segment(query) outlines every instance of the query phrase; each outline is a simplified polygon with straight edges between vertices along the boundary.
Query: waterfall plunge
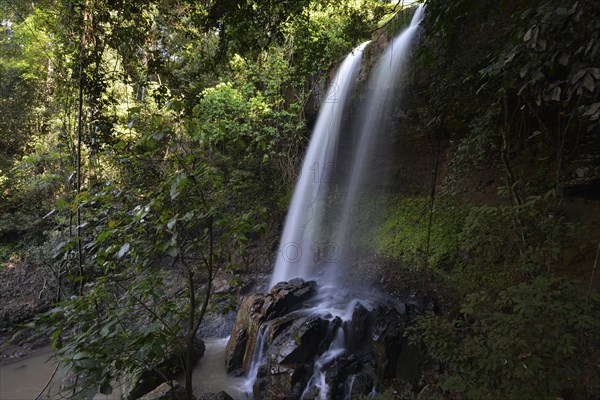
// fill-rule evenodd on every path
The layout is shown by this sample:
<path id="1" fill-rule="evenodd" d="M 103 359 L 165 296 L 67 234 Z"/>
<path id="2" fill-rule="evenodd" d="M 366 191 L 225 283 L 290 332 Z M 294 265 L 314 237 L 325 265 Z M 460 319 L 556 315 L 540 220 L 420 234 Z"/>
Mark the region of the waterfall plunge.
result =
<path id="1" fill-rule="evenodd" d="M 418 26 L 423 17 L 424 8 L 421 4 L 417 9 L 409 27 L 392 41 L 377 64 L 368 82 L 366 102 L 362 104 L 357 118 L 350 122 L 357 127 L 349 170 L 340 177 L 348 185 L 338 202 L 328 205 L 329 209 L 336 211 L 325 220 L 325 207 L 331 187 L 329 180 L 337 153 L 341 130 L 342 113 L 346 107 L 360 68 L 361 54 L 368 42 L 355 49 L 341 64 L 324 101 L 303 163 L 301 175 L 297 182 L 281 239 L 278 255 L 269 286 L 298 277 L 309 280 L 319 276 L 320 292 L 313 306 L 296 312 L 303 315 L 319 316 L 331 322 L 337 317 L 345 324 L 352 323 L 353 310 L 358 300 L 345 289 L 337 286 L 337 275 L 342 272 L 336 266 L 336 261 L 349 259 L 349 230 L 356 229 L 351 218 L 354 209 L 361 200 L 361 191 L 369 179 L 382 179 L 373 175 L 373 171 L 366 167 L 381 155 L 381 134 L 385 128 L 385 123 L 391 116 L 397 93 L 402 91 L 401 79 L 411 52 Z M 347 352 L 349 344 L 344 334 L 343 327 L 339 327 L 335 337 L 326 351 L 315 356 L 312 374 L 300 397 L 304 398 L 312 388 L 317 391 L 319 399 L 331 399 L 331 389 L 328 384 L 325 367 Z M 267 362 L 265 355 L 268 328 L 262 327 L 245 388 L 248 393 L 256 381 L 256 376 L 261 365 Z M 351 375 L 346 382 L 343 398 L 351 398 L 355 376 Z M 328 241 L 323 239 L 324 224 L 330 224 Z M 314 268 L 320 263 L 327 264 L 327 270 Z M 362 299 L 360 303 L 370 309 L 369 301 Z"/>
<path id="2" fill-rule="evenodd" d="M 424 5 L 419 5 L 408 27 L 392 40 L 378 62 L 368 83 L 366 100 L 362 107 L 357 123 L 359 127 L 357 143 L 354 149 L 354 157 L 348 177 L 348 188 L 342 201 L 333 242 L 341 249 L 341 259 L 348 255 L 350 245 L 348 236 L 353 229 L 361 228 L 353 225 L 352 218 L 362 207 L 366 207 L 371 194 L 368 189 L 366 194 L 360 193 L 374 182 L 385 185 L 389 179 L 385 174 L 373 172 L 377 163 L 389 156 L 385 139 L 386 122 L 392 120 L 393 109 L 396 98 L 403 90 L 403 79 L 407 63 L 410 57 L 419 24 L 423 18 L 424 12 Z M 335 282 L 335 276 L 329 275 L 329 283 Z"/>
<path id="3" fill-rule="evenodd" d="M 417 9 L 409 26 L 391 42 L 379 61 L 368 83 L 368 96 L 354 125 L 359 129 L 350 170 L 342 179 L 348 183 L 348 187 L 339 203 L 335 205 L 336 213 L 327 221 L 333 228 L 333 234 L 325 241 L 321 236 L 323 231 L 325 206 L 329 192 L 340 135 L 342 114 L 347 104 L 359 71 L 362 52 L 369 42 L 363 43 L 345 58 L 333 80 L 321 109 L 293 196 L 280 242 L 279 250 L 269 286 L 296 277 L 312 279 L 321 274 L 319 281 L 324 286 L 335 287 L 340 261 L 348 258 L 349 232 L 353 227 L 351 218 L 355 209 L 360 206 L 360 192 L 369 179 L 382 179 L 382 176 L 370 176 L 368 166 L 379 156 L 380 136 L 391 113 L 396 93 L 401 90 L 401 78 L 410 55 L 418 26 L 423 17 L 424 8 L 421 4 Z M 316 271 L 315 264 L 321 264 L 327 268 Z"/>
<path id="4" fill-rule="evenodd" d="M 340 132 L 342 114 L 357 78 L 363 49 L 370 42 L 365 42 L 352 51 L 341 64 L 329 88 L 319 114 L 307 152 L 304 159 L 300 176 L 297 182 L 281 239 L 275 267 L 270 282 L 270 287 L 281 281 L 286 281 L 295 277 L 309 277 L 313 258 L 311 251 L 318 251 L 318 230 L 321 224 L 320 206 L 326 199 L 329 189 L 329 185 Z"/>

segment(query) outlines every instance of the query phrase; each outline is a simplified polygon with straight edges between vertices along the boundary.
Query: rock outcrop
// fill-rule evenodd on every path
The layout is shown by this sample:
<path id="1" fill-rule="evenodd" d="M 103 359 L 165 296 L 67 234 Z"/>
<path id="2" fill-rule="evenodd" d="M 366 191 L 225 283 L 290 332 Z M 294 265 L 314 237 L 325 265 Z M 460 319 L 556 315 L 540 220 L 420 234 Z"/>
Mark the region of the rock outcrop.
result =
<path id="1" fill-rule="evenodd" d="M 420 355 L 408 343 L 403 333 L 410 317 L 407 304 L 398 302 L 379 302 L 374 306 L 369 302 L 349 300 L 348 311 L 334 309 L 342 312 L 337 316 L 331 315 L 323 305 L 323 297 L 317 297 L 317 284 L 295 279 L 277 285 L 267 294 L 257 294 L 246 297 L 241 304 L 236 322 L 226 349 L 227 371 L 235 374 L 252 373 L 254 399 L 297 399 L 302 397 L 306 400 L 321 398 L 323 389 L 328 392 L 328 398 L 345 398 L 369 394 L 383 379 L 392 378 L 413 381 L 419 378 L 421 363 L 414 359 Z M 351 311 L 351 318 L 343 322 L 341 314 L 348 318 Z"/>
<path id="2" fill-rule="evenodd" d="M 239 374 L 246 372 L 251 361 L 260 326 L 263 322 L 276 319 L 292 312 L 303 306 L 304 302 L 316 295 L 317 287 L 316 283 L 311 281 L 307 282 L 301 279 L 294 279 L 289 282 L 276 285 L 268 294 L 255 294 L 247 297 L 242 301 L 233 330 L 226 348 L 226 366 L 229 373 Z"/>

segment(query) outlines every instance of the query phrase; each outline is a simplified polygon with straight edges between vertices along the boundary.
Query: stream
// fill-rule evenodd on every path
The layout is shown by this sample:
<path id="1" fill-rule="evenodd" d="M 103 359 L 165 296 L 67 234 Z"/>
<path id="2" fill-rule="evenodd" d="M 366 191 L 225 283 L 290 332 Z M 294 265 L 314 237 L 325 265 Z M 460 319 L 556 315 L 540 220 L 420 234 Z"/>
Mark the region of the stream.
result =
<path id="1" fill-rule="evenodd" d="M 52 358 L 53 352 L 50 346 L 46 346 L 19 358 L 7 359 L 0 360 L 0 400 L 29 400 L 36 399 L 51 377 L 56 367 L 56 361 Z M 225 349 L 228 338 L 204 338 L 206 347 L 205 354 L 196 365 L 193 370 L 194 393 L 198 395 L 208 392 L 218 392 L 224 390 L 236 399 L 242 399 L 246 397 L 243 387 L 246 380 L 243 376 L 238 378 L 229 376 L 226 372 L 224 361 Z M 93 400 L 117 400 L 121 398 L 121 392 L 117 386 L 111 395 L 97 394 Z M 179 374 L 176 378 L 182 385 L 185 381 L 184 374 Z M 51 391 L 51 398 L 60 398 L 55 390 Z"/>
<path id="2" fill-rule="evenodd" d="M 216 393 L 220 391 L 226 391 L 229 395 L 235 399 L 245 399 L 244 386 L 246 379 L 245 377 L 235 377 L 227 375 L 225 364 L 225 348 L 229 337 L 225 338 L 203 338 L 206 348 L 203 356 L 193 368 L 193 374 L 194 394 L 198 396 L 204 393 L 211 392 Z M 182 384 L 186 383 L 183 373 L 176 376 L 176 380 Z"/>

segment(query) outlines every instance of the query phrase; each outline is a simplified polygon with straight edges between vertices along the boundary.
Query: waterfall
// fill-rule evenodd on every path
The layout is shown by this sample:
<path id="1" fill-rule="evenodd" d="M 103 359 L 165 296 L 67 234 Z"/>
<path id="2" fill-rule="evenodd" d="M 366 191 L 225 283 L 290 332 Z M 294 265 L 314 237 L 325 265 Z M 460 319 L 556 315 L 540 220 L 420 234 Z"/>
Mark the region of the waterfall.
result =
<path id="1" fill-rule="evenodd" d="M 342 259 L 349 251 L 349 234 L 353 229 L 366 227 L 353 227 L 352 218 L 362 206 L 368 206 L 366 202 L 371 196 L 371 190 L 367 190 L 366 196 L 360 192 L 365 188 L 369 188 L 375 182 L 386 184 L 387 179 L 380 171 L 372 172 L 378 161 L 385 157 L 388 145 L 384 139 L 387 121 L 391 120 L 394 103 L 398 94 L 402 92 L 403 77 L 416 35 L 418 26 L 424 15 L 424 5 L 419 5 L 408 27 L 392 40 L 378 62 L 368 82 L 366 101 L 362 108 L 357 125 L 359 126 L 357 144 L 354 149 L 354 157 L 348 177 L 348 187 L 342 202 L 342 210 L 338 218 L 334 240 L 342 252 Z"/>
<path id="2" fill-rule="evenodd" d="M 328 90 L 319 114 L 294 192 L 281 238 L 276 262 L 270 283 L 270 287 L 281 281 L 286 281 L 295 277 L 309 278 L 310 274 L 309 268 L 313 263 L 314 258 L 310 251 L 319 251 L 319 245 L 327 247 L 327 243 L 318 243 L 318 231 L 322 216 L 320 215 L 322 204 L 326 199 L 333 170 L 333 166 L 340 131 L 342 114 L 357 78 L 363 49 L 370 42 L 365 42 L 352 51 L 341 64 Z"/>
<path id="3" fill-rule="evenodd" d="M 356 377 L 355 375 L 351 375 L 347 380 L 345 384 L 345 387 L 344 400 L 352 400 L 352 391 L 353 387 Z"/>
<path id="4" fill-rule="evenodd" d="M 361 191 L 371 181 L 387 181 L 382 174 L 373 175 L 372 170 L 386 145 L 380 138 L 385 132 L 385 124 L 391 117 L 392 109 L 397 95 L 401 90 L 402 76 L 411 53 L 418 26 L 424 15 L 424 5 L 419 5 L 409 26 L 392 41 L 378 62 L 368 82 L 366 102 L 361 105 L 361 111 L 352 123 L 359 128 L 352 155 L 350 171 L 342 175 L 348 186 L 339 202 L 334 205 L 337 212 L 324 221 L 325 205 L 331 189 L 331 180 L 341 132 L 342 113 L 347 105 L 360 68 L 362 51 L 369 42 L 364 43 L 350 53 L 340 66 L 322 105 L 294 192 L 282 235 L 270 285 L 296 277 L 312 279 L 321 274 L 320 281 L 328 286 L 336 286 L 336 278 L 344 261 L 349 258 L 349 232 L 360 227 L 353 226 L 352 216 L 362 201 Z M 332 234 L 323 237 L 325 223 L 331 225 Z M 319 263 L 326 267 L 317 272 L 311 268 Z"/>
<path id="5" fill-rule="evenodd" d="M 292 278 L 316 279 L 320 287 L 318 294 L 301 308 L 293 312 L 295 317 L 316 317 L 338 330 L 325 342 L 326 350 L 320 348 L 308 362 L 312 364 L 312 374 L 303 383 L 300 399 L 327 399 L 338 396 L 340 384 L 343 398 L 351 398 L 357 379 L 355 375 L 347 376 L 340 382 L 334 382 L 335 388 L 330 387 L 329 367 L 360 347 L 366 331 L 366 315 L 374 309 L 361 291 L 360 304 L 356 293 L 338 283 L 337 277 L 350 255 L 349 230 L 358 229 L 351 220 L 353 210 L 361 200 L 363 188 L 372 179 L 384 179 L 375 169 L 376 177 L 368 165 L 375 162 L 387 145 L 380 140 L 393 111 L 394 104 L 402 90 L 402 80 L 424 10 L 422 5 L 417 8 L 409 26 L 392 41 L 377 63 L 368 81 L 365 101 L 360 104 L 359 112 L 349 116 L 351 129 L 342 129 L 342 115 L 347 107 L 360 70 L 362 52 L 369 42 L 364 43 L 352 51 L 341 64 L 323 102 L 295 189 L 281 238 L 278 253 L 269 287 Z M 245 388 L 247 393 L 251 392 L 261 368 L 267 361 L 268 321 L 260 327 Z M 348 171 L 337 171 L 340 179 L 347 185 L 345 189 L 332 183 L 333 163 L 340 152 L 338 148 L 343 131 L 345 143 L 352 141 L 352 150 L 347 159 L 349 163 Z M 348 339 L 344 332 L 348 328 Z"/>
<path id="6" fill-rule="evenodd" d="M 269 334 L 269 324 L 264 324 L 260 326 L 250 366 L 246 381 L 242 388 L 247 393 L 252 393 L 253 387 L 258 375 L 259 369 L 265 364 L 267 345 Z"/>
<path id="7" fill-rule="evenodd" d="M 314 363 L 314 371 L 305 389 L 300 398 L 300 400 L 304 400 L 305 397 L 313 387 L 317 389 L 319 395 L 318 400 L 328 400 L 329 396 L 330 388 L 326 381 L 326 377 L 324 369 L 339 356 L 345 352 L 345 340 L 344 333 L 342 328 L 338 328 L 336 335 L 328 350 L 321 355 Z"/>

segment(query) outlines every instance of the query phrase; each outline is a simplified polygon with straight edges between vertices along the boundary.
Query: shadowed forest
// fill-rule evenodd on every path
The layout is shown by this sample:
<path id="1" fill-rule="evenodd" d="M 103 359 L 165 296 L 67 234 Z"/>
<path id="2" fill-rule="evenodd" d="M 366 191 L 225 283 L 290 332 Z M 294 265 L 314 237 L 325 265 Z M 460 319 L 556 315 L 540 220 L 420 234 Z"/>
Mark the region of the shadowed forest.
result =
<path id="1" fill-rule="evenodd" d="M 600 399 L 600 4 L 595 0 L 426 0 L 423 4 L 372 0 L 128 0 L 0 0 L 0 399 L 5 400 L 50 399 L 383 399 Z M 16 367 L 42 350 L 51 355 L 50 377 Z M 217 375 L 230 386 L 207 389 L 195 373 L 199 365 Z M 284 233 L 297 207 L 302 240 Z M 272 271 L 303 257 L 308 273 L 289 265 L 280 276 Z M 311 158 L 310 146 L 330 151 L 331 158 Z M 303 215 L 296 196 L 314 195 Z M 375 78 L 386 67 L 392 69 L 380 89 Z M 21 378 L 38 382 L 21 395 Z M 401 61 L 393 48 L 406 42 Z M 330 130 L 317 143 L 320 125 Z"/>

